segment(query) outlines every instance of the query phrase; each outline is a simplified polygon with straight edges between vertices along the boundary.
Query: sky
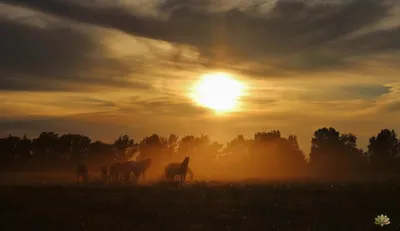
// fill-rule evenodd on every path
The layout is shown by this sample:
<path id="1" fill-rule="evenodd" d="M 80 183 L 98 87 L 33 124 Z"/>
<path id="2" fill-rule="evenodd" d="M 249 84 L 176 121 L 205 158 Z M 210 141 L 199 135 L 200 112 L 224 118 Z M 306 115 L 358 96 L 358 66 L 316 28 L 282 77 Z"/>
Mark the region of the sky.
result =
<path id="1" fill-rule="evenodd" d="M 93 140 L 113 141 L 120 135 L 128 134 L 138 140 L 154 133 L 166 136 L 171 133 L 181 136 L 207 134 L 214 140 L 225 143 L 241 133 L 250 139 L 258 131 L 280 130 L 284 136 L 297 134 L 301 149 L 308 153 L 313 132 L 319 128 L 332 126 L 343 133 L 353 133 L 359 137 L 359 146 L 365 148 L 369 138 L 384 128 L 396 129 L 400 133 L 400 66 L 400 2 L 396 0 L 85 0 L 0 0 L 0 136 L 26 134 L 33 138 L 43 131 L 53 131 L 61 133 L 79 133 L 90 136 Z M 240 99 L 240 107 L 229 113 L 217 116 L 214 111 L 196 104 L 188 95 L 192 86 L 203 74 L 225 71 L 246 85 L 246 92 Z"/>

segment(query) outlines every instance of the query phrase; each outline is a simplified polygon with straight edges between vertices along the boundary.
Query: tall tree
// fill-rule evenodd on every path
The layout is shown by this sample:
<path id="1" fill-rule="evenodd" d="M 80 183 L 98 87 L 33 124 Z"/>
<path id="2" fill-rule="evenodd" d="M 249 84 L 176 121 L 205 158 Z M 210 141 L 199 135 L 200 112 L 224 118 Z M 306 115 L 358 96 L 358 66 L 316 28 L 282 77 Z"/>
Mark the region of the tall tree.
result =
<path id="1" fill-rule="evenodd" d="M 139 144 L 140 159 L 141 158 L 145 158 L 151 156 L 155 158 L 156 159 L 164 158 L 165 151 L 167 150 L 168 145 L 168 141 L 167 139 L 156 134 L 152 135 L 144 138 Z"/>
<path id="2" fill-rule="evenodd" d="M 171 159 L 175 158 L 178 146 L 178 136 L 174 134 L 170 134 L 168 138 L 165 142 L 167 143 L 166 147 L 164 151 L 164 157 L 167 159 Z"/>
<path id="3" fill-rule="evenodd" d="M 89 137 L 77 134 L 63 134 L 59 139 L 59 147 L 60 153 L 64 154 L 67 158 L 68 159 L 77 160 L 81 160 L 87 157 L 89 149 L 91 143 L 91 139 Z"/>
<path id="4" fill-rule="evenodd" d="M 115 158 L 117 159 L 124 160 L 129 158 L 134 154 L 131 152 L 127 153 L 127 150 L 132 150 L 132 148 L 136 146 L 133 139 L 132 139 L 127 135 L 123 135 L 125 136 L 119 136 L 119 138 L 118 139 L 114 141 L 113 145 L 115 152 Z"/>
<path id="5" fill-rule="evenodd" d="M 194 154 L 196 150 L 197 146 L 197 144 L 199 141 L 199 139 L 196 139 L 196 137 L 192 135 L 188 135 L 190 136 L 185 136 L 179 141 L 178 154 L 179 158 L 181 158 L 188 155 L 190 156 Z"/>
<path id="6" fill-rule="evenodd" d="M 369 139 L 368 151 L 370 156 L 370 160 L 373 167 L 375 171 L 385 172 L 386 171 L 395 171 L 397 163 L 399 159 L 398 159 L 400 152 L 400 143 L 394 130 L 384 129 L 379 132 L 377 136 L 374 136 Z"/>
<path id="7" fill-rule="evenodd" d="M 6 138 L 2 138 L 0 141 L 1 153 L 0 158 L 3 163 L 9 162 L 9 161 L 17 159 L 19 154 L 18 153 L 18 146 L 20 142 L 20 137 L 12 136 L 11 134 Z"/>
<path id="8" fill-rule="evenodd" d="M 351 133 L 347 134 L 342 134 L 332 127 L 328 128 L 324 127 L 315 131 L 314 135 L 311 142 L 312 144 L 310 156 L 310 162 L 312 169 L 320 174 L 329 173 L 339 173 L 343 175 L 345 173 L 354 172 L 365 169 L 366 162 L 362 154 L 362 150 L 357 148 L 357 137 Z"/>
<path id="9" fill-rule="evenodd" d="M 39 137 L 33 140 L 33 147 L 35 156 L 41 157 L 47 159 L 52 159 L 56 158 L 56 155 L 59 148 L 59 142 L 58 144 L 59 138 L 59 134 L 52 132 L 42 132 L 39 136 Z"/>
<path id="10" fill-rule="evenodd" d="M 30 139 L 29 140 L 25 134 L 22 139 L 19 141 L 17 150 L 18 154 L 18 157 L 22 159 L 26 159 L 31 157 L 32 151 L 32 142 Z"/>
<path id="11" fill-rule="evenodd" d="M 114 158 L 113 151 L 113 146 L 109 144 L 100 141 L 96 141 L 92 143 L 91 143 L 89 147 L 88 154 L 89 158 L 95 160 L 96 160 L 102 164 L 112 163 L 110 162 L 112 162 Z"/>

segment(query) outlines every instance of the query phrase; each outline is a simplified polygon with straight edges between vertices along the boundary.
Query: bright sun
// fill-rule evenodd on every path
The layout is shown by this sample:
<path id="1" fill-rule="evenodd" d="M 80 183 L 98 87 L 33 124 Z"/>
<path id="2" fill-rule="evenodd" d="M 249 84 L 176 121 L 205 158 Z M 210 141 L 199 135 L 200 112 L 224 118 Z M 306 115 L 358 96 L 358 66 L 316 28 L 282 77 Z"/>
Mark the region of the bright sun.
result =
<path id="1" fill-rule="evenodd" d="M 200 105 L 214 110 L 217 112 L 225 112 L 230 111 L 236 107 L 239 99 L 243 91 L 244 85 L 238 81 L 233 79 L 231 76 L 225 73 L 210 73 L 202 76 L 202 77 L 192 90 L 192 98 Z"/>

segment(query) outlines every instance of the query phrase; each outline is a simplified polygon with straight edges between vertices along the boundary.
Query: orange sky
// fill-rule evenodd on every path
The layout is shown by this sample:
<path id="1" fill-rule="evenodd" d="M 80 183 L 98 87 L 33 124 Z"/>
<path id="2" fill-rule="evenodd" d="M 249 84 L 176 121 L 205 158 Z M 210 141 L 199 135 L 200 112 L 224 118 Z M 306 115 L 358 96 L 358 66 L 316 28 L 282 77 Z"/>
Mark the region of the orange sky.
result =
<path id="1" fill-rule="evenodd" d="M 106 0 L 94 1 L 90 4 L 79 1 L 52 0 L 44 2 L 24 0 L 3 0 L 0 4 L 0 50 L 2 54 L 0 58 L 0 135 L 10 134 L 36 136 L 40 131 L 77 132 L 88 135 L 94 139 L 113 140 L 119 135 L 128 134 L 138 139 L 153 133 L 164 135 L 175 132 L 178 136 L 208 134 L 213 139 L 224 143 L 239 134 L 252 137 L 255 132 L 279 129 L 285 135 L 296 134 L 305 153 L 309 153 L 309 143 L 314 130 L 326 126 L 333 126 L 341 132 L 352 132 L 360 138 L 360 146 L 365 147 L 368 138 L 384 128 L 392 128 L 399 131 L 400 93 L 399 71 L 400 5 L 396 0 L 310 1 L 208 1 Z M 202 75 L 219 71 L 227 72 L 247 86 L 246 94 L 240 98 L 240 105 L 234 112 L 218 115 L 212 110 L 199 106 L 188 96 L 190 89 Z"/>

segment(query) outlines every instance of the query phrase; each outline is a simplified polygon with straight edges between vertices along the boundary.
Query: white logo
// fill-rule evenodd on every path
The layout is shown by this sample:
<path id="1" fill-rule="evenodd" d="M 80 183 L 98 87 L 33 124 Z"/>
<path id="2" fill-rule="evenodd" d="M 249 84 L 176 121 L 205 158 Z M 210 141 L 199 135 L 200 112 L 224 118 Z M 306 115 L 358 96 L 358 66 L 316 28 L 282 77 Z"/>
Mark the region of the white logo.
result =
<path id="1" fill-rule="evenodd" d="M 378 215 L 375 219 L 374 223 L 377 225 L 383 226 L 385 225 L 389 225 L 390 223 L 389 219 L 386 215 L 380 214 L 382 215 Z"/>

